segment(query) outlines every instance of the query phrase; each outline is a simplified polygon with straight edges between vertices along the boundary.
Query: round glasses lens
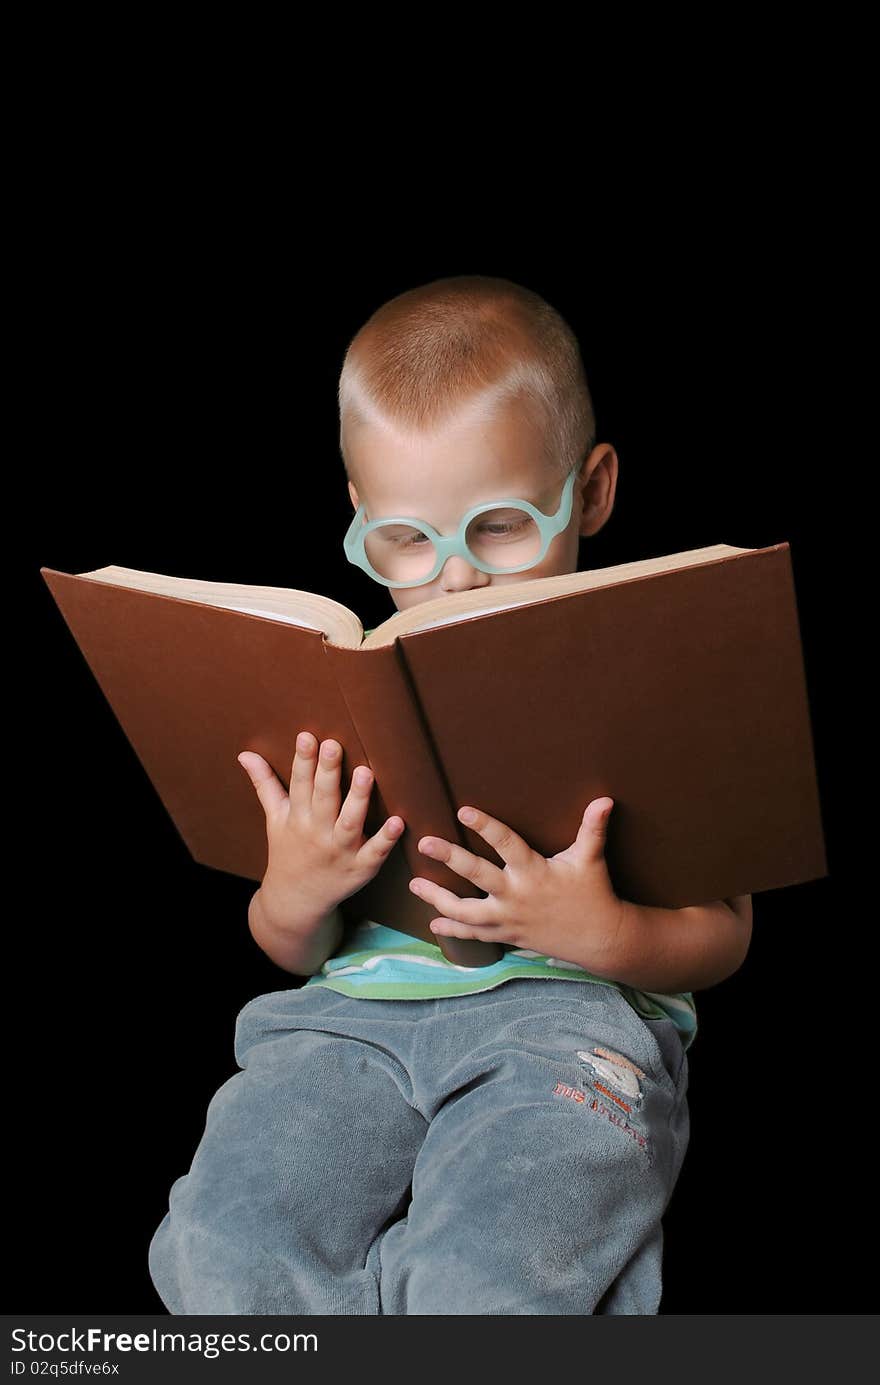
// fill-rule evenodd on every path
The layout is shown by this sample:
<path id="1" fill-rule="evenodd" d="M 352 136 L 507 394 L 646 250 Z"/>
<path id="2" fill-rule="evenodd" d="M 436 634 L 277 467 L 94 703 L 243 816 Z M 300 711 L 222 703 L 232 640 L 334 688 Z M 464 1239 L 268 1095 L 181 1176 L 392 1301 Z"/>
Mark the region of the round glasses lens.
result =
<path id="1" fill-rule="evenodd" d="M 466 544 L 475 557 L 489 566 L 500 568 L 514 568 L 536 560 L 541 550 L 541 535 L 537 523 L 528 512 L 517 507 L 503 507 L 481 512 L 469 523 L 466 534 Z"/>
<path id="2" fill-rule="evenodd" d="M 537 524 L 528 512 L 517 507 L 500 507 L 480 513 L 470 523 L 466 532 L 466 544 L 475 558 L 488 566 L 500 569 L 513 568 L 536 561 L 541 549 L 541 536 Z M 366 555 L 376 572 L 387 580 L 399 582 L 425 581 L 436 565 L 436 549 L 430 537 L 418 527 L 393 523 L 378 525 L 365 536 Z"/>
<path id="3" fill-rule="evenodd" d="M 364 544 L 367 558 L 377 573 L 388 580 L 402 582 L 425 580 L 432 570 L 435 563 L 435 548 L 428 535 L 418 528 L 402 524 L 388 523 L 379 525 L 365 535 Z"/>

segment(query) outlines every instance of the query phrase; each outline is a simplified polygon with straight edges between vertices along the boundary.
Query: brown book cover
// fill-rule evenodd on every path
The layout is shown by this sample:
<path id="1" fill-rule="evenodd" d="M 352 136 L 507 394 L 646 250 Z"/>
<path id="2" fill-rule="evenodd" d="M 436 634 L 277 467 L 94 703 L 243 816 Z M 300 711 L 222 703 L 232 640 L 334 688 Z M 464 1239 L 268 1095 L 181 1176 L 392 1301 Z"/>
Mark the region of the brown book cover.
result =
<path id="1" fill-rule="evenodd" d="M 195 861 L 261 882 L 267 858 L 264 812 L 236 755 L 247 748 L 264 756 L 286 788 L 299 729 L 343 744 L 342 797 L 358 764 L 369 764 L 376 778 L 364 833 L 370 836 L 393 813 L 407 826 L 375 879 L 341 906 L 348 925 L 366 917 L 437 944 L 449 960 L 468 966 L 491 964 L 503 953 L 496 944 L 434 936 L 427 926 L 437 911 L 408 891 L 413 874 L 433 880 L 462 897 L 483 892 L 417 849 L 423 835 L 439 835 L 503 866 L 483 837 L 457 821 L 457 808 L 469 803 L 502 820 L 548 857 L 573 842 L 588 801 L 606 794 L 614 799 L 605 855 L 617 893 L 635 902 L 677 908 L 817 879 L 828 874 L 789 544 L 758 549 L 718 545 L 640 562 L 454 594 L 397 613 L 366 636 L 354 612 L 311 592 L 184 579 L 115 566 L 78 574 L 40 569 L 74 639 Z"/>

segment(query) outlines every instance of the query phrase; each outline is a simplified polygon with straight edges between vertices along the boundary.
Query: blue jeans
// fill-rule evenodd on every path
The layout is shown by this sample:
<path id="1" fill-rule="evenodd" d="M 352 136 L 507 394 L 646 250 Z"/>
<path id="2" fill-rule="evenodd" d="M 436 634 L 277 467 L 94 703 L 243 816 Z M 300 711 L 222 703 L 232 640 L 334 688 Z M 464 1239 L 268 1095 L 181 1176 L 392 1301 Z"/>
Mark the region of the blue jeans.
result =
<path id="1" fill-rule="evenodd" d="M 260 994 L 241 1009 L 234 1034 L 238 1071 L 219 1088 L 207 1107 L 206 1127 L 189 1169 L 170 1188 L 169 1209 L 149 1243 L 149 1267 L 154 1286 L 171 1314 L 359 1315 L 656 1314 L 661 1297 L 662 1219 L 688 1145 L 687 1058 L 672 1020 L 641 1019 L 616 989 L 594 983 L 520 977 L 487 992 L 434 999 L 384 1000 L 349 997 L 319 985 Z"/>

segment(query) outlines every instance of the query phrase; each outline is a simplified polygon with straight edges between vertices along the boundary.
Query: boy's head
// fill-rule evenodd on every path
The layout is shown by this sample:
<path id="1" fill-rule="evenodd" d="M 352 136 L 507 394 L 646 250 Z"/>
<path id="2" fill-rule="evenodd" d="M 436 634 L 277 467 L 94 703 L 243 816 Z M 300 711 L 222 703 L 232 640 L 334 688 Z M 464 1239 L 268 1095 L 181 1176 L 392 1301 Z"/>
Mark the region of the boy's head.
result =
<path id="1" fill-rule="evenodd" d="M 570 516 L 537 563 L 543 527 L 525 511 L 501 507 L 476 514 L 466 529 L 466 545 L 488 567 L 514 570 L 485 572 L 464 553 L 449 555 L 432 580 L 423 580 L 438 556 L 427 533 L 397 523 L 365 534 L 365 554 L 385 578 L 414 584 L 389 588 L 399 610 L 453 592 L 577 571 L 579 536 L 597 533 L 613 509 L 618 463 L 616 452 L 609 444 L 596 444 L 593 407 L 576 338 L 557 311 L 535 293 L 505 279 L 469 275 L 442 279 L 398 295 L 370 316 L 348 347 L 339 382 L 340 444 L 354 510 L 363 505 L 362 522 L 408 518 L 429 526 L 443 537 L 453 536 L 467 511 L 500 499 L 527 501 L 545 516 L 554 516 L 570 495 Z"/>

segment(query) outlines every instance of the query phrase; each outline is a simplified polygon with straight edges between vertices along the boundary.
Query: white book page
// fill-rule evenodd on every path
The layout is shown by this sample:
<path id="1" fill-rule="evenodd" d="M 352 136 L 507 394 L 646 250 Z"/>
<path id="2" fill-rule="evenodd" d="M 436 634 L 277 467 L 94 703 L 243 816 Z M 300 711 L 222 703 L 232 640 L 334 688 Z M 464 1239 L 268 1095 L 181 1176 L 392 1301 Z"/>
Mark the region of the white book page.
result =
<path id="1" fill-rule="evenodd" d="M 320 630 L 320 627 L 300 616 L 292 616 L 283 614 L 276 611 L 270 611 L 255 607 L 224 602 L 215 604 L 222 605 L 228 609 L 238 610 L 251 614 L 272 619 L 315 630 Z"/>
<path id="2" fill-rule="evenodd" d="M 493 612 L 514 609 L 517 605 L 526 604 L 534 604 L 527 601 L 513 603 L 507 602 L 492 606 L 481 606 L 480 608 L 464 612 L 460 611 L 443 617 L 431 619 L 423 623 L 413 626 L 408 633 L 412 633 L 422 630 L 434 628 L 449 623 L 458 622 Z"/>

